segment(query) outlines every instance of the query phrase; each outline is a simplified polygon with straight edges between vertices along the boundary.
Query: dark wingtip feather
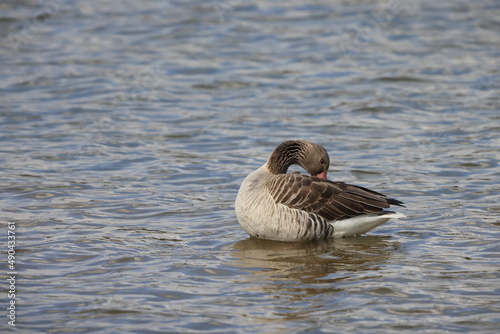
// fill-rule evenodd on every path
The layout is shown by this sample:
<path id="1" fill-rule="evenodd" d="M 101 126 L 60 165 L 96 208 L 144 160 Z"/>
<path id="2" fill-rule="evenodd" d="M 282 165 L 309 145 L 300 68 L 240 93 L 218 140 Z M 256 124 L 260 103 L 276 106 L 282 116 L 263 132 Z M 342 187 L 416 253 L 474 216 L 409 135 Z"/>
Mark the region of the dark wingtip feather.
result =
<path id="1" fill-rule="evenodd" d="M 389 204 L 393 205 L 397 205 L 402 207 L 406 207 L 403 202 L 392 198 L 388 198 L 386 199 Z"/>

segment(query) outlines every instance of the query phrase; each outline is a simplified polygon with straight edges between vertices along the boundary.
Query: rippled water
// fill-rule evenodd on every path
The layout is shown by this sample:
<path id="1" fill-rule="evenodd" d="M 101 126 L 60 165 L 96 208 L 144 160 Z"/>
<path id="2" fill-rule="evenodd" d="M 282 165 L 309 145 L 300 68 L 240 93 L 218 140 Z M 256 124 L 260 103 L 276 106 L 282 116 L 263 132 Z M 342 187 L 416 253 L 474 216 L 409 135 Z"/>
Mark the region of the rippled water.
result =
<path id="1" fill-rule="evenodd" d="M 499 218 L 500 208 L 500 117 L 499 108 L 500 4 L 496 1 L 321 1 L 261 1 L 239 0 L 191 1 L 23 1 L 4 1 L 0 5 L 0 160 L 3 264 L 7 262 L 7 223 L 16 225 L 16 328 L 24 332 L 78 333 L 255 332 L 277 333 L 306 332 L 366 333 L 371 332 L 495 332 L 500 324 Z M 236 221 L 233 204 L 240 182 L 250 172 L 263 164 L 276 144 L 296 137 L 323 144 L 331 154 L 330 178 L 373 188 L 406 202 L 406 219 L 390 222 L 361 237 L 302 244 L 289 244 L 249 239 Z M 2 309 L 8 307 L 7 285 L 3 286 Z M 4 315 L 0 329 L 12 329 Z M 5 265 L 0 277 L 8 277 Z"/>

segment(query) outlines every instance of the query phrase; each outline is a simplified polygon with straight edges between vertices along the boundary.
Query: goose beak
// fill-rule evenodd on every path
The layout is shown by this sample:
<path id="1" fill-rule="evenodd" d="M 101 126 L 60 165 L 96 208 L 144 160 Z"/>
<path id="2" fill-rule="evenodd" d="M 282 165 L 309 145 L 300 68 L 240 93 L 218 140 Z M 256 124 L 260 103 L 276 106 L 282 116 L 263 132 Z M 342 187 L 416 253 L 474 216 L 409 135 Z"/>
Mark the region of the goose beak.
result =
<path id="1" fill-rule="evenodd" d="M 326 180 L 327 178 L 327 172 L 325 169 L 325 171 L 316 175 L 318 177 Z"/>

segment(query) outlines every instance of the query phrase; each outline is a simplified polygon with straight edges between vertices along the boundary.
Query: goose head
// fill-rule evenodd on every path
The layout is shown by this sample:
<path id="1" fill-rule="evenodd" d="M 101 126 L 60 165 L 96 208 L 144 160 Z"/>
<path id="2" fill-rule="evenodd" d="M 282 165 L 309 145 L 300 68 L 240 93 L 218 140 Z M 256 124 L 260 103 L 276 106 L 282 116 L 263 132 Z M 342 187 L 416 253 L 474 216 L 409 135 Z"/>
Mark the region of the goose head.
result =
<path id="1" fill-rule="evenodd" d="M 330 161 L 327 151 L 320 145 L 301 140 L 291 140 L 281 143 L 272 153 L 267 162 L 267 166 L 270 172 L 274 174 L 285 174 L 290 166 L 294 164 L 300 165 L 303 168 L 311 175 L 326 179 Z"/>

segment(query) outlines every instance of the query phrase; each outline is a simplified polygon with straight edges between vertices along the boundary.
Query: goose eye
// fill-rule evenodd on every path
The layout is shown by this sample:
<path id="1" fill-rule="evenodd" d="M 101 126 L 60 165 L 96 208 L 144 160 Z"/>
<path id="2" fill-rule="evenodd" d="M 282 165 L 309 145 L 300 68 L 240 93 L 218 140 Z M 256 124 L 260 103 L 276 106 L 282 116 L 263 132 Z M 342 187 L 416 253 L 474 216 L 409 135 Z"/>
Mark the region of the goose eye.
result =
<path id="1" fill-rule="evenodd" d="M 324 165 L 325 164 L 325 160 L 323 159 L 321 159 L 320 162 L 320 164 Z"/>

